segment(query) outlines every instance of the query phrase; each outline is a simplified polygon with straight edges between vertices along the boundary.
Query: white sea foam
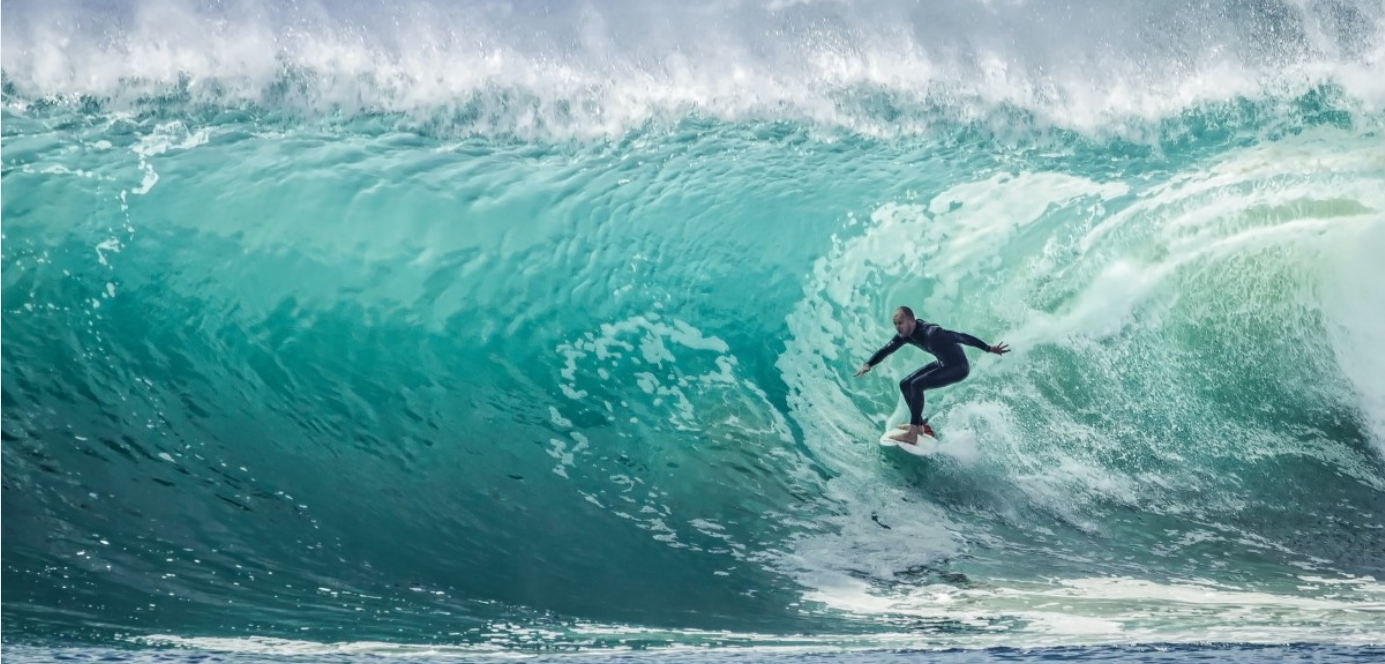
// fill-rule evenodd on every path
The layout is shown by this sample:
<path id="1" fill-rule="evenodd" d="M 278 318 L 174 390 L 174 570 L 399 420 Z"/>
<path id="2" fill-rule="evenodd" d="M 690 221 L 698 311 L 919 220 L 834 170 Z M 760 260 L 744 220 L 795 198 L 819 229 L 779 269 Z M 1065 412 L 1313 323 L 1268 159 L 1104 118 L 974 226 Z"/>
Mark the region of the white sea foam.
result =
<path id="1" fill-rule="evenodd" d="M 973 648 L 1013 646 L 1014 628 L 1024 629 L 1024 647 L 1144 643 L 1286 643 L 1379 644 L 1385 636 L 1379 625 L 1385 610 L 1385 589 L 1370 579 L 1304 579 L 1312 588 L 1300 595 L 1238 590 L 1195 579 L 1159 582 L 1127 578 L 1097 577 L 1051 582 L 1017 582 L 994 588 L 964 588 L 940 584 L 913 587 L 902 593 L 884 595 L 862 583 L 842 585 L 833 595 L 819 594 L 839 609 L 884 621 L 941 620 L 964 629 L 882 631 L 871 634 L 774 635 L 765 633 L 652 628 L 581 622 L 555 630 L 500 622 L 487 628 L 494 641 L 470 646 L 371 642 L 328 642 L 262 637 L 227 638 L 159 634 L 130 639 L 144 645 L 174 646 L 214 652 L 296 656 L 345 654 L 473 656 L 504 653 L 506 639 L 518 638 L 537 643 L 587 642 L 598 637 L 605 641 L 667 639 L 684 647 L 704 647 L 709 642 L 768 652 L 841 650 L 855 648 Z M 1339 592 L 1348 587 L 1354 592 L 1348 600 Z"/>
<path id="2" fill-rule="evenodd" d="M 4 25 L 5 78 L 23 98 L 92 96 L 125 105 L 146 97 L 227 104 L 286 105 L 306 112 L 393 112 L 450 115 L 469 131 L 528 134 L 611 135 L 653 121 L 694 115 L 732 120 L 755 119 L 806 121 L 871 134 L 911 133 L 927 129 L 936 111 L 953 120 L 981 122 L 1004 134 L 1014 130 L 1017 116 L 996 111 L 1017 108 L 1043 125 L 1104 132 L 1132 120 L 1165 119 L 1193 107 L 1241 98 L 1292 97 L 1329 85 L 1342 90 L 1347 107 L 1376 112 L 1385 100 L 1383 14 L 1378 3 L 1289 3 L 1279 11 L 1216 5 L 1173 12 L 1137 4 L 1121 7 L 1040 2 L 874 3 L 616 3 L 557 5 L 518 3 L 246 3 L 201 5 L 180 0 L 140 0 L 122 3 L 10 3 Z"/>

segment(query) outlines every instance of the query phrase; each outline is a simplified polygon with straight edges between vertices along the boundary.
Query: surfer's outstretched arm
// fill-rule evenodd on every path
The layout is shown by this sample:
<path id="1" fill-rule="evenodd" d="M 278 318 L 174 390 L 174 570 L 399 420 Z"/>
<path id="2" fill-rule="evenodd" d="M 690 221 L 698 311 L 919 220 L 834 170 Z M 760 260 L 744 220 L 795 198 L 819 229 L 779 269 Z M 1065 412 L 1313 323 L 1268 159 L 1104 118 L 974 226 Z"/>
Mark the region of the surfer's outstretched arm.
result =
<path id="1" fill-rule="evenodd" d="M 957 342 L 977 348 L 993 354 L 1003 355 L 1011 350 L 1006 344 L 1002 343 L 993 346 L 984 342 L 978 338 L 968 334 L 954 331 L 952 332 Z"/>
<path id="2" fill-rule="evenodd" d="M 874 353 L 871 357 L 854 375 L 858 377 L 870 371 L 871 368 L 879 363 L 906 343 L 905 337 L 897 335 L 883 347 Z"/>
<path id="3" fill-rule="evenodd" d="M 983 350 L 989 351 L 991 346 L 978 338 L 968 334 L 960 332 L 952 332 L 957 342 Z"/>

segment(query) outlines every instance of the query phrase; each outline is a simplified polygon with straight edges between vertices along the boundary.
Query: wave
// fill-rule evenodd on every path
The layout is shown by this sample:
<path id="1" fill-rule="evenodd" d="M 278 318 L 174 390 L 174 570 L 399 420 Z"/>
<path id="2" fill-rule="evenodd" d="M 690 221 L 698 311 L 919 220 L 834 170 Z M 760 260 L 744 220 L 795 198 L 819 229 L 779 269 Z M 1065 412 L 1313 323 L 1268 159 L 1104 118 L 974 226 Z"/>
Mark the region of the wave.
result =
<path id="1" fill-rule="evenodd" d="M 313 643 L 450 643 L 481 650 L 681 643 L 954 647 L 1207 639 L 1379 641 L 1380 510 L 1385 509 L 1385 383 L 1381 383 L 1382 117 L 1375 96 L 1379 6 L 1331 3 L 1065 9 L 1045 3 L 955 5 L 926 11 L 893 4 L 805 3 L 598 7 L 300 5 L 8 4 L 4 39 L 4 617 L 27 638 L 311 648 Z M 942 324 L 1016 347 L 1006 358 L 978 358 L 971 379 L 929 398 L 944 443 L 929 460 L 893 454 L 873 442 L 902 413 L 892 381 L 923 357 L 908 349 L 862 380 L 850 372 L 890 334 L 886 316 L 901 302 Z"/>
<path id="2" fill-rule="evenodd" d="M 693 116 L 722 122 L 787 121 L 877 136 L 920 134 L 943 122 L 973 121 L 1004 135 L 1014 123 L 1105 134 L 1179 115 L 1190 108 L 1237 104 L 1241 100 L 1293 100 L 1326 88 L 1342 111 L 1374 114 L 1382 109 L 1385 11 L 1372 2 L 1250 2 L 1154 9 L 1138 4 L 1075 8 L 1059 3 L 965 3 L 943 8 L 900 3 L 793 2 L 706 4 L 561 5 L 490 3 L 485 5 L 192 3 L 151 0 L 131 3 L 13 3 L 4 27 L 4 73 L 7 109 L 94 103 L 118 111 L 219 113 L 232 108 L 347 121 L 384 115 L 450 133 L 559 138 L 609 137 L 653 123 L 664 127 Z"/>

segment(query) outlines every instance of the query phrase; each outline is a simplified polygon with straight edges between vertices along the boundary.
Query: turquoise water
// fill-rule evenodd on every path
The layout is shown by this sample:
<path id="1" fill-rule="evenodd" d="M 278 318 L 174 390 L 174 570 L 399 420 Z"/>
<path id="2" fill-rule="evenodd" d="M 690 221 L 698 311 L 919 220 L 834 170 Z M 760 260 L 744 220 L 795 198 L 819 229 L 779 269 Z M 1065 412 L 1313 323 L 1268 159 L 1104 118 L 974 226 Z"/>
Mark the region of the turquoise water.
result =
<path id="1" fill-rule="evenodd" d="M 5 3 L 3 132 L 3 620 L 7 657 L 161 657 L 172 647 L 254 660 L 571 652 L 739 658 L 949 650 L 959 661 L 1087 656 L 1181 662 L 1205 656 L 1352 659 L 1385 639 L 1385 272 L 1384 9 L 1377 3 L 1061 7 L 1053 3 L 624 5 L 226 5 L 153 1 L 111 5 Z M 894 382 L 928 359 L 908 348 L 862 379 L 851 373 L 892 334 L 888 314 L 900 303 L 941 324 L 1015 347 L 1005 358 L 975 356 L 971 379 L 928 396 L 941 444 L 924 460 L 875 444 L 905 414 Z"/>

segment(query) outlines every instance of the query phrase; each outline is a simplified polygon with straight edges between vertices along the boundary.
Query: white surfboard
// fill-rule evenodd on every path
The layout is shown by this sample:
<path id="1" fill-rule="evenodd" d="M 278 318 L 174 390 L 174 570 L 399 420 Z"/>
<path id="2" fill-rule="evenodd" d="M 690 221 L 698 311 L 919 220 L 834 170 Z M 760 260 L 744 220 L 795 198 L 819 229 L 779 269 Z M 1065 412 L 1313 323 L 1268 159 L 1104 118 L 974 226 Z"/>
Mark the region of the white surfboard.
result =
<path id="1" fill-rule="evenodd" d="M 920 435 L 916 444 L 901 443 L 888 437 L 899 432 L 897 429 L 891 429 L 882 434 L 878 442 L 883 447 L 897 447 L 909 454 L 922 457 L 929 457 L 936 453 L 940 444 L 937 438 L 925 435 Z"/>

